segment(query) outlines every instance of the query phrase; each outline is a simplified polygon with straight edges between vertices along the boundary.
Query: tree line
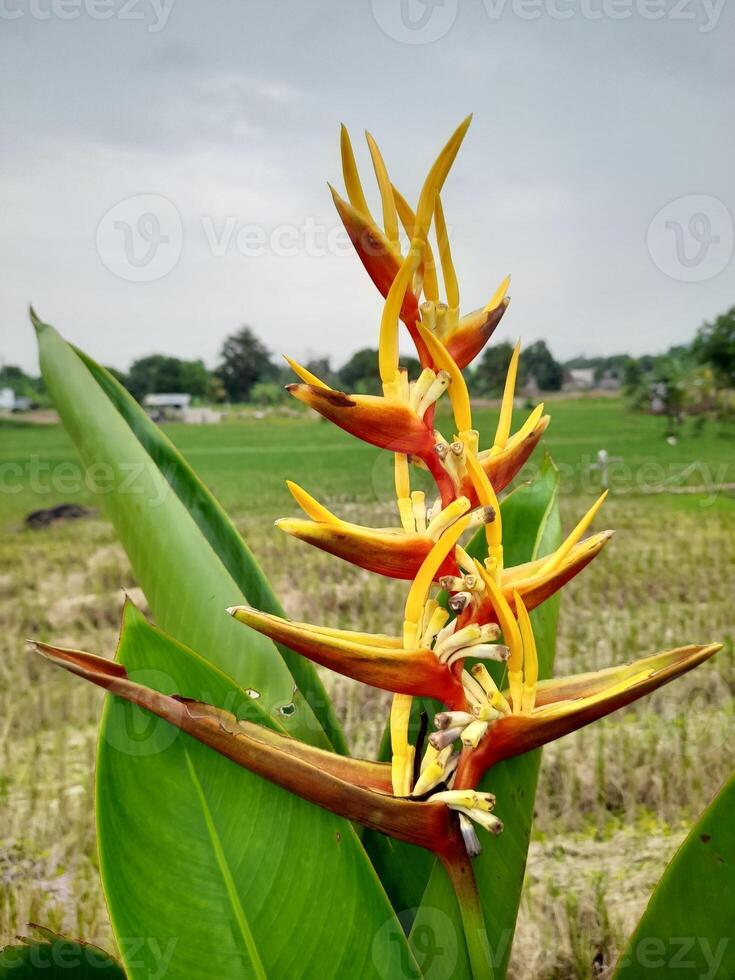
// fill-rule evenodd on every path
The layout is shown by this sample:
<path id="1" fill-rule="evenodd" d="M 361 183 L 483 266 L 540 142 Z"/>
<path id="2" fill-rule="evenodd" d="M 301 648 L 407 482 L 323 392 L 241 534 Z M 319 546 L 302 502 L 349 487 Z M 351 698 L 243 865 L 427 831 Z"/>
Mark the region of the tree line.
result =
<path id="1" fill-rule="evenodd" d="M 159 353 L 136 359 L 126 373 L 108 368 L 139 402 L 152 393 L 187 393 L 197 400 L 217 403 L 232 402 L 275 403 L 283 399 L 283 386 L 294 380 L 291 369 L 277 361 L 251 327 L 243 326 L 224 340 L 217 366 L 210 371 L 201 359 L 187 360 Z M 591 358 L 579 357 L 563 362 L 556 361 L 544 340 L 538 340 L 521 351 L 518 382 L 520 389 L 532 379 L 541 391 L 560 391 L 567 372 L 574 368 L 593 368 L 596 381 L 607 376 L 615 377 L 628 392 L 643 391 L 652 384 L 681 386 L 681 380 L 704 366 L 710 373 L 713 386 L 723 389 L 735 389 L 735 307 L 700 328 L 691 344 L 672 347 L 664 354 L 635 357 L 625 354 Z M 310 361 L 304 366 L 331 386 L 350 392 L 379 393 L 376 349 L 363 347 L 336 370 L 327 357 Z M 474 394 L 493 398 L 501 393 L 513 346 L 506 342 L 490 343 L 475 366 L 466 370 Z M 41 405 L 48 403 L 41 379 L 29 376 L 16 366 L 0 367 L 0 388 L 7 387 Z M 401 360 L 413 379 L 421 368 L 413 356 Z"/>

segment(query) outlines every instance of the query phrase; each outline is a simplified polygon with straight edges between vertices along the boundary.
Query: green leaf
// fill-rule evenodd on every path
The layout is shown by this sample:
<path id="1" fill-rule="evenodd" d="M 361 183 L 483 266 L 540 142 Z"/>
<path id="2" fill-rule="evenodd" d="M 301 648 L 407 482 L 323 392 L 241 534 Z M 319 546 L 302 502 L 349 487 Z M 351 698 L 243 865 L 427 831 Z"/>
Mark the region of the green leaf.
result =
<path id="1" fill-rule="evenodd" d="M 248 772 L 171 725 L 122 699 L 111 697 L 106 702 L 104 734 L 98 760 L 97 818 L 100 842 L 100 866 L 114 929 L 130 980 L 158 975 L 189 980 L 239 980 L 244 977 L 324 976 L 399 977 L 406 963 L 418 975 L 400 926 L 351 824 Z M 176 693 L 217 704 L 241 718 L 276 724 L 234 681 L 151 625 L 128 602 L 117 657 L 134 680 L 167 694 Z M 164 973 L 159 972 L 164 954 L 169 960 Z"/>
<path id="2" fill-rule="evenodd" d="M 497 795 L 496 813 L 504 821 L 504 832 L 495 839 L 479 830 L 483 851 L 473 865 L 485 917 L 485 924 L 496 978 L 503 977 L 507 970 L 518 911 L 528 849 L 540 760 L 540 749 L 498 764 L 487 774 L 480 787 Z M 501 503 L 505 562 L 509 567 L 551 553 L 561 542 L 561 526 L 558 507 L 558 472 L 547 455 L 542 465 L 539 478 L 532 484 L 519 487 Z M 458 950 L 452 976 L 471 977 L 457 900 L 444 870 L 436 860 L 410 935 L 418 960 L 426 973 L 429 963 L 421 955 L 421 945 L 436 950 Z M 531 614 L 538 649 L 540 678 L 550 677 L 553 665 L 559 596 L 548 600 Z M 478 557 L 484 546 L 484 536 L 474 538 L 469 549 Z M 487 663 L 498 684 L 502 679 L 502 667 Z"/>
<path id="3" fill-rule="evenodd" d="M 655 889 L 644 913 L 617 965 L 614 980 L 639 980 L 644 976 L 653 980 L 668 980 L 672 977 L 680 977 L 684 980 L 726 978 L 735 977 L 735 821 L 735 777 L 733 775 L 697 822 L 667 868 Z"/>
<path id="4" fill-rule="evenodd" d="M 76 353 L 169 483 L 222 563 L 254 608 L 280 616 L 286 615 L 269 582 L 251 551 L 218 501 L 197 476 L 176 447 L 140 407 L 134 398 L 111 374 L 75 346 Z M 313 664 L 284 646 L 276 644 L 294 679 L 301 695 L 305 697 L 337 751 L 347 755 L 347 745 L 325 689 Z"/>
<path id="5" fill-rule="evenodd" d="M 79 354 L 51 327 L 35 319 L 43 375 L 55 405 L 86 466 L 88 486 L 99 495 L 130 558 L 136 576 L 160 626 L 246 686 L 258 691 L 264 703 L 281 717 L 291 733 L 315 744 L 329 746 L 322 721 L 341 751 L 345 744 L 331 713 L 329 701 L 311 663 L 289 652 L 287 666 L 272 641 L 232 620 L 224 609 L 239 602 L 262 603 L 278 613 L 279 608 L 258 566 L 215 500 L 198 480 L 181 456 L 117 382 L 88 358 Z"/>
<path id="6" fill-rule="evenodd" d="M 31 977 L 44 977 L 50 980 L 63 980 L 68 977 L 77 980 L 94 980 L 98 978 L 105 980 L 125 980 L 125 975 L 120 965 L 108 954 L 100 948 L 80 940 L 66 938 L 40 926 L 32 926 L 33 937 L 25 938 L 18 944 L 8 946 L 0 951 L 0 980 L 24 980 Z"/>

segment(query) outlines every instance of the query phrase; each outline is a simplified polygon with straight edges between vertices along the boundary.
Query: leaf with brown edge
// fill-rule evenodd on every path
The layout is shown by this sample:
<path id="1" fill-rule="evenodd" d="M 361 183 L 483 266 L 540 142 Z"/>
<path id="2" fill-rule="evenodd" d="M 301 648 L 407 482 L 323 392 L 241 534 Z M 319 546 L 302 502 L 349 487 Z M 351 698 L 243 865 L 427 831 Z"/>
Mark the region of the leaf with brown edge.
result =
<path id="1" fill-rule="evenodd" d="M 338 977 L 345 962 L 353 962 L 358 975 L 399 975 L 401 961 L 413 963 L 397 922 L 351 823 L 257 775 L 165 720 L 165 713 L 205 732 L 210 740 L 277 761 L 279 770 L 289 765 L 316 774 L 323 771 L 312 761 L 294 762 L 293 751 L 304 748 L 300 742 L 285 740 L 291 753 L 280 750 L 281 725 L 253 690 L 240 688 L 229 677 L 149 623 L 128 602 L 117 654 L 118 664 L 46 647 L 45 653 L 66 660 L 75 672 L 118 691 L 104 701 L 104 750 L 98 755 L 96 804 L 100 867 L 115 937 L 149 936 L 164 950 L 172 935 L 177 939 L 167 975 L 197 980 L 234 976 L 290 976 L 318 972 Z M 145 980 L 156 973 L 155 943 L 134 954 L 122 943 L 128 980 Z M 257 741 L 226 734 L 221 725 L 231 727 L 232 715 L 192 708 L 177 695 L 224 707 L 238 719 L 257 726 Z M 133 693 L 144 704 L 161 708 L 160 717 L 121 696 L 122 669 L 143 690 Z M 370 763 L 359 767 L 365 799 L 389 798 L 364 786 L 383 772 Z M 350 785 L 338 775 L 320 776 L 333 789 Z M 324 760 L 339 766 L 348 761 L 327 755 Z M 392 922 L 385 935 L 377 935 L 384 924 Z"/>
<path id="2" fill-rule="evenodd" d="M 338 815 L 443 855 L 458 841 L 451 812 L 443 804 L 421 803 L 394 797 L 385 786 L 390 783 L 389 766 L 346 757 L 308 746 L 288 736 L 248 720 L 239 719 L 228 710 L 179 695 L 167 695 L 131 680 L 122 664 L 84 652 L 33 642 L 31 647 L 47 660 L 159 717 L 240 766 L 311 802 Z"/>

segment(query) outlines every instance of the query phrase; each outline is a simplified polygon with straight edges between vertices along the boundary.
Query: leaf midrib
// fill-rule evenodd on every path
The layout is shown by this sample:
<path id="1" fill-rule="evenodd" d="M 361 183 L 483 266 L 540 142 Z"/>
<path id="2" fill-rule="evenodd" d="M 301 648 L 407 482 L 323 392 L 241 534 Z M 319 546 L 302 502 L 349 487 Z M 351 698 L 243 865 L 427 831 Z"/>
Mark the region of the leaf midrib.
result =
<path id="1" fill-rule="evenodd" d="M 267 980 L 267 974 L 259 954 L 258 949 L 228 865 L 222 844 L 210 809 L 189 752 L 185 746 L 184 753 L 190 777 L 202 809 L 205 824 L 236 922 L 246 950 L 253 967 L 255 976 L 262 980 Z"/>

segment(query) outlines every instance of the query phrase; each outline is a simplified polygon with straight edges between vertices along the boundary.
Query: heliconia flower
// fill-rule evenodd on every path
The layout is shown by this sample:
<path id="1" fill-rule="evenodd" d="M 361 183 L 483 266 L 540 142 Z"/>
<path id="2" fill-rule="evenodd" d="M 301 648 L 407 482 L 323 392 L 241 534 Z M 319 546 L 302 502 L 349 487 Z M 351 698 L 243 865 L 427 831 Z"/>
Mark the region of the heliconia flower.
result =
<path id="1" fill-rule="evenodd" d="M 473 312 L 460 317 L 458 284 L 452 261 L 444 216 L 438 191 L 469 123 L 467 119 L 453 136 L 440 155 L 432 182 L 425 184 L 423 224 L 388 178 L 387 171 L 375 141 L 366 134 L 381 195 L 385 233 L 371 215 L 364 195 L 347 130 L 341 127 L 341 145 L 343 173 L 349 201 L 344 200 L 330 184 L 334 203 L 358 255 L 375 285 L 386 299 L 400 269 L 402 256 L 398 242 L 396 216 L 400 218 L 410 241 L 426 235 L 428 228 L 426 213 L 433 189 L 435 196 L 433 204 L 441 264 L 447 293 L 446 302 L 439 301 L 434 258 L 428 245 L 419 273 L 419 281 L 426 298 L 420 309 L 416 293 L 410 284 L 405 288 L 399 315 L 410 331 L 418 350 L 422 365 L 430 366 L 425 357 L 425 350 L 415 328 L 419 319 L 438 332 L 460 368 L 467 366 L 480 352 L 493 334 L 509 305 L 507 294 L 510 277 L 506 277 L 487 304 Z"/>
<path id="2" fill-rule="evenodd" d="M 349 395 L 333 389 L 307 384 L 289 384 L 286 389 L 292 396 L 351 434 L 375 446 L 393 451 L 418 455 L 423 459 L 429 458 L 433 452 L 434 442 L 433 430 L 404 402 L 379 396 L 356 394 Z"/>
<path id="3" fill-rule="evenodd" d="M 235 606 L 227 611 L 236 619 L 322 666 L 376 688 L 413 696 L 435 698 L 451 708 L 463 708 L 466 704 L 463 687 L 453 673 L 428 647 L 418 644 L 414 647 L 406 648 L 397 645 L 394 637 L 343 631 L 294 622 L 244 606 Z"/>
<path id="4" fill-rule="evenodd" d="M 469 502 L 463 497 L 433 515 L 426 513 L 422 493 L 414 491 L 412 503 L 413 527 L 374 529 L 341 520 L 297 485 L 288 480 L 287 485 L 296 500 L 310 519 L 281 518 L 275 522 L 281 530 L 305 542 L 372 572 L 393 578 L 413 580 L 440 534 L 469 509 Z M 608 542 L 614 533 L 608 530 L 594 535 L 583 541 L 567 539 L 565 550 L 552 565 L 553 556 L 516 566 L 503 569 L 501 587 L 511 603 L 513 590 L 519 591 L 530 609 L 536 608 L 586 567 Z M 435 581 L 458 575 L 459 571 L 454 554 L 450 553 L 437 570 Z M 472 529 L 486 523 L 488 516 L 486 510 L 480 508 L 471 513 L 468 527 Z M 483 610 L 478 610 L 476 618 L 482 620 Z"/>
<path id="5" fill-rule="evenodd" d="M 369 212 L 347 130 L 342 127 L 341 154 L 347 201 L 332 190 L 335 203 L 361 261 L 385 299 L 380 324 L 377 365 L 383 396 L 349 394 L 333 389 L 297 362 L 287 359 L 301 383 L 288 385 L 289 393 L 333 423 L 367 443 L 392 452 L 398 527 L 371 529 L 342 520 L 295 483 L 288 486 L 308 519 L 282 519 L 276 523 L 286 532 L 367 570 L 410 582 L 399 637 L 299 623 L 240 604 L 227 610 L 233 617 L 319 665 L 393 694 L 389 722 L 391 757 L 389 764 L 353 759 L 309 746 L 281 733 L 268 715 L 251 708 L 259 722 L 240 720 L 221 708 L 178 696 L 168 696 L 132 682 L 121 664 L 88 654 L 35 643 L 34 648 L 52 662 L 167 720 L 222 755 L 273 783 L 347 819 L 432 851 L 442 860 L 460 900 L 463 917 L 483 921 L 469 860 L 482 849 L 478 832 L 497 836 L 504 827 L 494 812 L 495 796 L 476 789 L 490 767 L 573 731 L 649 693 L 715 655 L 721 646 L 687 646 L 618 667 L 559 679 L 539 680 L 539 660 L 530 612 L 577 574 L 605 547 L 612 530 L 584 537 L 604 500 L 604 493 L 552 554 L 506 568 L 500 493 L 519 473 L 550 423 L 539 404 L 513 434 L 514 397 L 521 356 L 519 343 L 510 357 L 495 433 L 485 450 L 473 425 L 471 399 L 462 369 L 482 350 L 508 308 L 509 276 L 482 310 L 460 316 L 460 293 L 440 194 L 471 120 L 468 116 L 449 138 L 425 177 L 415 211 L 393 185 L 378 144 L 366 134 L 380 195 L 382 229 Z M 409 330 L 422 366 L 418 377 L 410 379 L 398 360 L 401 320 Z M 432 698 L 442 705 L 430 734 L 426 714 L 417 739 L 410 725 L 414 697 Z M 436 485 L 437 500 L 427 503 L 425 491 L 411 488 L 411 463 L 427 468 Z M 451 404 L 454 431 L 449 441 L 435 428 L 435 407 L 445 392 Z M 473 557 L 460 541 L 478 528 L 484 533 L 483 561 Z M 493 663 L 504 665 L 504 690 L 491 673 Z M 402 250 L 399 223 L 408 237 L 408 249 Z M 446 301 L 438 296 L 440 269 Z M 428 237 L 433 226 L 437 246 L 432 250 Z M 483 961 L 474 974 L 485 975 Z"/>
<path id="6" fill-rule="evenodd" d="M 687 646 L 641 659 L 628 664 L 599 671 L 539 682 L 535 689 L 534 707 L 528 712 L 507 714 L 492 721 L 485 736 L 475 749 L 462 751 L 453 785 L 456 789 L 475 786 L 489 768 L 501 761 L 531 750 L 585 726 L 639 699 L 703 663 L 722 649 L 721 644 Z"/>

